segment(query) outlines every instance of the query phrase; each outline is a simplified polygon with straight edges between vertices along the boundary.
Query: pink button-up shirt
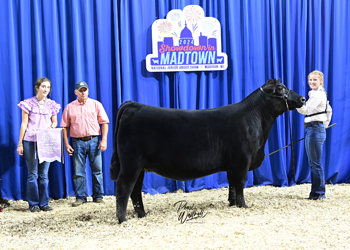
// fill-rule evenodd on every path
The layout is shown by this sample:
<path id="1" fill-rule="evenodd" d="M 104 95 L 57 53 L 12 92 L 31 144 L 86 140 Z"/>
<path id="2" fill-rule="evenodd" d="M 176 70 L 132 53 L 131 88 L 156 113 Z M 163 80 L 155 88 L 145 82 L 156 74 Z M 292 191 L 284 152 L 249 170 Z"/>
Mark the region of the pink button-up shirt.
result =
<path id="1" fill-rule="evenodd" d="M 70 137 L 78 138 L 87 136 L 100 135 L 101 133 L 100 128 L 100 124 L 110 123 L 108 117 L 101 103 L 98 101 L 88 98 L 85 103 L 81 104 L 76 100 L 68 104 L 64 110 L 61 121 L 60 126 L 63 127 L 70 127 Z"/>

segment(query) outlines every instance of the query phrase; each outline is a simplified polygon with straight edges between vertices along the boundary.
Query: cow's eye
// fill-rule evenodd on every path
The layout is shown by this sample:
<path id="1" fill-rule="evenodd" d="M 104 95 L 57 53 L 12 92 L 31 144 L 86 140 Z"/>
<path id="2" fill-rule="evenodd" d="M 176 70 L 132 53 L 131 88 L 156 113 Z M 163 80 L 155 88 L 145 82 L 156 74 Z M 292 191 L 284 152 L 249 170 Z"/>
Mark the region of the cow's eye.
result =
<path id="1" fill-rule="evenodd" d="M 284 92 L 285 94 L 286 88 L 282 86 L 281 86 L 280 85 L 277 89 L 278 92 L 283 94 Z"/>

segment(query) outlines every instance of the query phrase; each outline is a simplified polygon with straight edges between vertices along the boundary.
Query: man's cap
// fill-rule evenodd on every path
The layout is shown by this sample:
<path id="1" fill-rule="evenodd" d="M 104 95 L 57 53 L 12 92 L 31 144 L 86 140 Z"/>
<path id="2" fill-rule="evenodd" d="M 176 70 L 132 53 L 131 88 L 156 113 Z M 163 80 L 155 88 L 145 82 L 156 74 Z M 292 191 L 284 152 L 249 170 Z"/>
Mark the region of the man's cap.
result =
<path id="1" fill-rule="evenodd" d="M 88 89 L 89 88 L 87 83 L 83 81 L 79 81 L 81 82 L 77 82 L 75 85 L 75 90 L 79 90 L 84 87 Z"/>

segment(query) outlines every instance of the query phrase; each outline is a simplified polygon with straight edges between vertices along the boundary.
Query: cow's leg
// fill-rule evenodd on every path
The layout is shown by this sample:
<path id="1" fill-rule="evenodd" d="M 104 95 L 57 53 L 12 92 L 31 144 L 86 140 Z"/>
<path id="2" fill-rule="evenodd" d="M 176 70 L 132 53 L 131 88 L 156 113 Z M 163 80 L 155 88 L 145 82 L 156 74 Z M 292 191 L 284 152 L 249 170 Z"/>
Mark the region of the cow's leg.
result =
<path id="1" fill-rule="evenodd" d="M 121 223 L 125 221 L 126 221 L 126 216 L 128 200 L 133 190 L 135 184 L 139 175 L 140 171 L 123 171 L 124 169 L 120 172 L 120 173 L 116 182 L 116 198 L 117 218 L 120 224 Z M 125 167 L 126 170 L 129 170 L 133 168 L 131 168 Z"/>
<path id="2" fill-rule="evenodd" d="M 232 172 L 227 172 L 227 177 L 229 184 L 228 192 L 229 190 L 228 196 L 229 206 L 235 206 L 236 204 L 236 191 L 233 180 Z"/>
<path id="3" fill-rule="evenodd" d="M 131 194 L 131 197 L 133 204 L 135 212 L 137 213 L 139 218 L 145 217 L 146 216 L 146 212 L 145 214 L 142 198 L 142 194 L 141 192 L 143 183 L 144 175 L 144 171 L 141 171 L 141 172 L 138 178 Z"/>
<path id="4" fill-rule="evenodd" d="M 244 197 L 244 190 L 246 178 L 248 171 L 241 170 L 236 172 L 228 173 L 229 189 L 229 198 L 230 206 L 236 205 L 238 207 L 242 207 L 247 208 Z"/>
<path id="5" fill-rule="evenodd" d="M 124 184 L 120 177 L 116 182 L 116 202 L 117 218 L 120 224 L 121 223 L 125 221 L 126 221 L 126 214 L 128 201 L 129 195 L 127 195 L 123 188 Z"/>
<path id="6" fill-rule="evenodd" d="M 247 208 L 246 204 L 245 203 L 244 194 L 244 190 L 246 178 L 247 174 L 245 174 L 242 178 L 237 180 L 237 182 L 235 186 L 236 192 L 236 203 L 237 207 L 240 207 Z"/>

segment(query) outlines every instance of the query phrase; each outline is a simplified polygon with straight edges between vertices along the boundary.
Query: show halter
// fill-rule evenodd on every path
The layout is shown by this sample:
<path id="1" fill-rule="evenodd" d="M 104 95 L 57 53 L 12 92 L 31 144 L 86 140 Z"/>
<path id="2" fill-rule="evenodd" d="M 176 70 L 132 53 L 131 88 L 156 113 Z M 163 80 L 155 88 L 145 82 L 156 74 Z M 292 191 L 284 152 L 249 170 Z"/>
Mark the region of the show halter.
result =
<path id="1" fill-rule="evenodd" d="M 265 94 L 271 97 L 276 98 L 280 98 L 284 100 L 287 108 L 289 120 L 290 140 L 291 142 L 290 146 L 291 146 L 292 167 L 293 171 L 293 179 L 295 183 L 295 172 L 294 157 L 293 142 L 292 138 L 291 123 L 290 112 L 289 107 L 287 102 L 289 93 L 291 91 L 286 86 L 282 84 L 277 84 L 279 85 L 276 85 L 272 94 L 267 93 L 262 89 L 264 88 L 260 87 L 260 90 Z M 278 86 L 282 86 L 284 88 L 288 90 L 283 96 L 274 95 Z"/>

